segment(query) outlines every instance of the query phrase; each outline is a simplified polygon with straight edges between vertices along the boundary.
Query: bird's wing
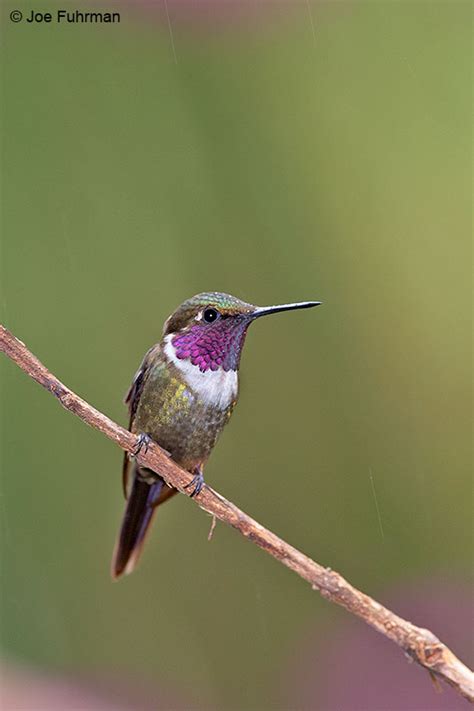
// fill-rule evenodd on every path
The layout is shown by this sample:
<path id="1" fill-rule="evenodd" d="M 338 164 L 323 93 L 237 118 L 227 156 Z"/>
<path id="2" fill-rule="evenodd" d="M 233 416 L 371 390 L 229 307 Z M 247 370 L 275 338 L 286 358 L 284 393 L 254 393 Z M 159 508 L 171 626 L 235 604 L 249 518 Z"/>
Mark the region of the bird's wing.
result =
<path id="1" fill-rule="evenodd" d="M 129 430 L 132 430 L 133 423 L 145 382 L 148 376 L 152 362 L 159 349 L 159 343 L 148 350 L 144 357 L 142 362 L 133 379 L 132 383 L 125 396 L 124 403 L 128 406 L 130 418 L 129 419 Z M 127 498 L 127 493 L 130 469 L 130 459 L 128 453 L 125 451 L 124 456 L 122 474 L 122 481 L 125 498 Z"/>
<path id="2" fill-rule="evenodd" d="M 149 369 L 155 355 L 156 355 L 160 348 L 159 344 L 156 344 L 148 350 L 143 359 L 124 398 L 124 403 L 129 406 L 130 420 L 130 428 L 132 423 L 138 404 Z"/>

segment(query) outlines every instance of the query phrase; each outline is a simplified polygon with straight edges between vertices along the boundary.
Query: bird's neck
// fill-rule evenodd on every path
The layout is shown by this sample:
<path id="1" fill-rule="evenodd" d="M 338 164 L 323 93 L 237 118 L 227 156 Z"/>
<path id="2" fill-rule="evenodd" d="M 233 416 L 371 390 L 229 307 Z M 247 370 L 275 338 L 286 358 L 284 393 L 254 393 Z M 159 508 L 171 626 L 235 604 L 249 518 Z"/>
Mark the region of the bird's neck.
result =
<path id="1" fill-rule="evenodd" d="M 231 368 L 226 370 L 221 364 L 213 368 L 201 369 L 199 361 L 194 363 L 190 351 L 188 358 L 183 355 L 188 353 L 174 343 L 175 336 L 171 334 L 164 338 L 163 345 L 163 352 L 167 360 L 177 370 L 187 386 L 207 405 L 221 409 L 226 409 L 237 398 L 238 390 L 238 371 Z"/>
<path id="2" fill-rule="evenodd" d="M 171 340 L 175 350 L 177 358 L 183 360 L 189 360 L 203 372 L 210 370 L 217 371 L 220 367 L 227 371 L 231 370 L 238 371 L 240 356 L 248 325 L 248 320 L 236 317 L 221 319 L 218 324 L 196 324 L 173 334 Z"/>

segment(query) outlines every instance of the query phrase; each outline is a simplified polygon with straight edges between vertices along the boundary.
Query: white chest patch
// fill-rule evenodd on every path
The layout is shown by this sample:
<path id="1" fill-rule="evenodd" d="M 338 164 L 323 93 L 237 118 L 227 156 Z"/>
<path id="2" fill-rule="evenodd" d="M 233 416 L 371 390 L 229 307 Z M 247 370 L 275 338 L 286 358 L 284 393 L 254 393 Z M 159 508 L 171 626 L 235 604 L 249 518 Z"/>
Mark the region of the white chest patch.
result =
<path id="1" fill-rule="evenodd" d="M 172 335 L 168 335 L 165 339 L 164 352 L 166 356 L 180 372 L 184 378 L 188 386 L 207 404 L 223 409 L 227 408 L 232 401 L 236 397 L 238 389 L 238 375 L 236 371 L 232 370 L 226 371 L 220 367 L 217 371 L 208 370 L 203 373 L 198 367 L 192 364 L 190 360 L 182 360 L 177 358 L 175 349 L 171 342 Z"/>

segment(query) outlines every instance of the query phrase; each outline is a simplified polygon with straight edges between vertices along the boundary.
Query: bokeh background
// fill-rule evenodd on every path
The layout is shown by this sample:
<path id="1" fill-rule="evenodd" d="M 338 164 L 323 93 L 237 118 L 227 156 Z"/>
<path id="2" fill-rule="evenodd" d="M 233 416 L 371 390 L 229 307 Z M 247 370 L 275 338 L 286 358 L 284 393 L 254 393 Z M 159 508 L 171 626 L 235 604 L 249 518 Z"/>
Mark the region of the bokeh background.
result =
<path id="1" fill-rule="evenodd" d="M 260 304 L 316 298 L 325 302 L 317 311 L 282 314 L 252 326 L 242 361 L 241 401 L 206 470 L 207 480 L 230 499 L 305 552 L 420 625 L 429 626 L 467 662 L 472 662 L 471 594 L 471 324 L 470 199 L 471 4 L 467 2 L 134 2 L 92 7 L 50 3 L 2 2 L 2 321 L 72 388 L 120 423 L 128 421 L 122 398 L 145 350 L 159 338 L 163 321 L 182 300 L 201 290 L 223 290 Z M 220 523 L 208 543 L 209 518 L 184 496 L 161 508 L 137 573 L 113 584 L 108 564 L 122 512 L 121 451 L 73 417 L 11 363 L 2 358 L 1 602 L 2 690 L 5 709 L 316 709 L 321 711 L 460 709 L 466 705 L 449 688 L 439 695 L 428 676 L 382 638 L 325 601 L 298 578 Z M 121 25 L 14 24 L 7 18 L 11 9 L 53 11 L 57 8 L 121 11 Z"/>

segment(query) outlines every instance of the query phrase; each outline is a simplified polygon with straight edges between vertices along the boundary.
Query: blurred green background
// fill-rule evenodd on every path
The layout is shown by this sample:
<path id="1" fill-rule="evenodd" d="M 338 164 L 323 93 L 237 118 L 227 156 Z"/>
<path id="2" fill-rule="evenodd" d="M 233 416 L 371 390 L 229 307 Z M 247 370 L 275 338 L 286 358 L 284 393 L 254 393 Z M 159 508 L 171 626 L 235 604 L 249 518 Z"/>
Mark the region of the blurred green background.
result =
<path id="1" fill-rule="evenodd" d="M 114 419 L 127 423 L 122 398 L 145 350 L 160 337 L 162 322 L 182 300 L 202 290 L 222 290 L 259 304 L 317 298 L 325 303 L 318 311 L 279 315 L 252 326 L 242 360 L 240 404 L 206 469 L 207 482 L 281 536 L 383 602 L 406 586 L 419 591 L 416 624 L 427 625 L 423 610 L 431 593 L 455 609 L 452 587 L 468 591 L 471 563 L 471 266 L 470 97 L 471 4 L 462 2 L 225 3 L 215 6 L 168 2 L 106 6 L 121 13 L 121 25 L 13 24 L 7 17 L 11 10 L 75 8 L 75 4 L 2 3 L 3 127 L 2 321 L 64 382 Z M 11 363 L 2 358 L 1 633 L 4 658 L 10 666 L 106 688 L 120 709 L 130 694 L 130 708 L 251 709 L 332 708 L 325 648 L 352 624 L 347 614 L 323 601 L 306 584 L 220 523 L 208 543 L 209 517 L 183 496 L 161 508 L 137 573 L 114 585 L 108 567 L 123 507 L 120 450 L 69 414 Z M 426 675 L 394 652 L 406 685 L 422 683 L 421 705 L 402 706 L 388 693 L 387 708 L 457 708 L 458 699 L 447 691 L 439 702 Z M 301 699 L 291 672 L 301 655 L 310 658 L 311 699 Z M 455 633 L 447 641 L 469 663 L 469 640 Z M 446 614 L 432 622 L 437 635 L 446 636 Z M 380 642 L 369 630 L 360 653 Z M 337 683 L 358 685 L 345 668 Z M 363 696 L 352 708 L 372 708 Z"/>

